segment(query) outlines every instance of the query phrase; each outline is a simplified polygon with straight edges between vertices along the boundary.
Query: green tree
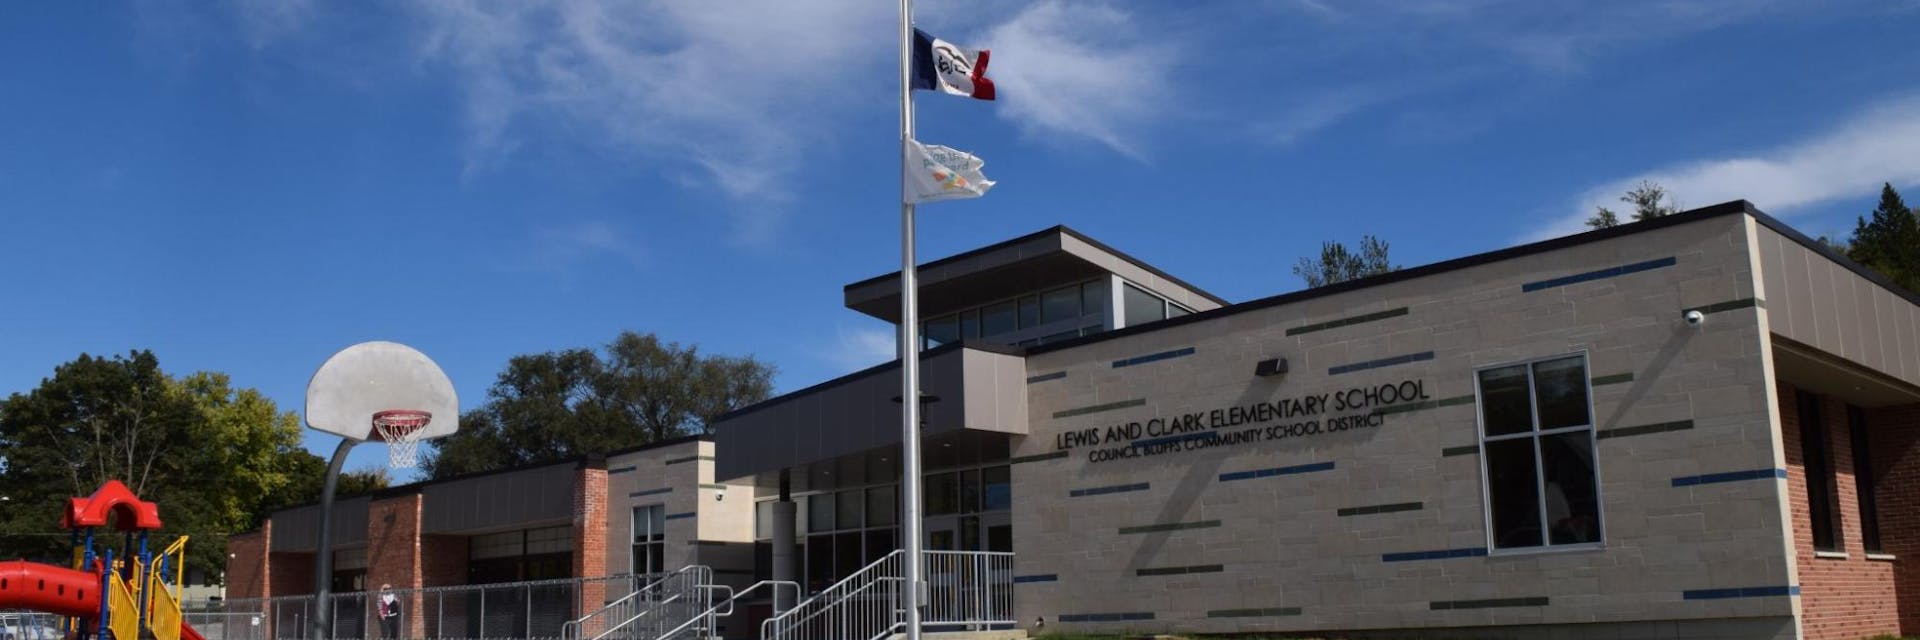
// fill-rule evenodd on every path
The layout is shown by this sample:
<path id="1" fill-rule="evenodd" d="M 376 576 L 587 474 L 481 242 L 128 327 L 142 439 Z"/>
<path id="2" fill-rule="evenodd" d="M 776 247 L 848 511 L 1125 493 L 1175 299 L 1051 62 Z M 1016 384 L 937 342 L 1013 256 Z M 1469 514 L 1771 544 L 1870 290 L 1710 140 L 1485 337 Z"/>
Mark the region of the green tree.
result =
<path id="1" fill-rule="evenodd" d="M 436 442 L 422 464 L 431 477 L 443 478 L 492 469 L 557 460 L 588 453 L 603 452 L 705 431 L 713 417 L 768 397 L 774 369 L 754 359 L 703 354 L 695 346 L 663 341 L 653 335 L 626 331 L 600 350 L 580 348 L 512 357 L 491 388 L 485 404 L 463 415 L 461 432 Z"/>
<path id="2" fill-rule="evenodd" d="M 1393 271 L 1400 268 L 1391 264 L 1388 244 L 1369 234 L 1362 237 L 1356 249 L 1350 250 L 1343 243 L 1329 241 L 1323 243 L 1318 261 L 1305 257 L 1299 258 L 1292 271 L 1304 280 L 1310 289 Z"/>
<path id="3" fill-rule="evenodd" d="M 1869 218 L 1859 218 L 1855 229 L 1848 245 L 1847 254 L 1853 260 L 1873 269 L 1909 291 L 1920 291 L 1920 219 L 1914 210 L 1906 206 L 1900 195 L 1889 183 L 1885 183 L 1877 206 Z"/>
<path id="4" fill-rule="evenodd" d="M 1643 180 L 1639 185 L 1623 194 L 1618 201 L 1630 205 L 1633 211 L 1632 221 L 1642 221 L 1662 217 L 1675 213 L 1678 209 L 1678 204 L 1662 186 L 1655 182 Z M 1596 207 L 1594 214 L 1587 219 L 1585 223 L 1589 228 L 1600 229 L 1618 226 L 1620 222 L 1618 215 L 1606 207 Z"/>
<path id="5" fill-rule="evenodd" d="M 108 480 L 120 480 L 144 499 L 159 504 L 164 522 L 160 544 L 179 534 L 194 536 L 187 549 L 189 564 L 217 577 L 224 568 L 225 534 L 253 526 L 262 510 L 287 491 L 293 480 L 287 460 L 301 455 L 298 420 L 252 389 L 235 389 L 223 374 L 198 373 L 177 379 L 165 374 L 152 352 L 138 351 L 111 359 L 84 355 L 60 366 L 32 392 L 13 394 L 0 404 L 0 494 L 9 497 L 9 508 L 0 513 L 0 556 L 62 558 L 69 539 L 57 527 L 65 498 L 88 495 Z"/>

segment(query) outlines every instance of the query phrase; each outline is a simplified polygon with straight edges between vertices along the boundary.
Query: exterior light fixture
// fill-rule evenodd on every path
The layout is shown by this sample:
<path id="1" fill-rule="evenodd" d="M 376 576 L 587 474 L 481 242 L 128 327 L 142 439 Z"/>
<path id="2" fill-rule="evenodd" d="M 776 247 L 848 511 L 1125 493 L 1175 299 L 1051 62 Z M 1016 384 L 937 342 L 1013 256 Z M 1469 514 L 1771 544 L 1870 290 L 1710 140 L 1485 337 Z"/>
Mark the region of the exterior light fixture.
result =
<path id="1" fill-rule="evenodd" d="M 1269 359 L 1258 362 L 1256 366 L 1255 375 L 1262 378 L 1279 376 L 1288 372 L 1288 361 L 1284 358 L 1277 358 L 1273 359 Z"/>

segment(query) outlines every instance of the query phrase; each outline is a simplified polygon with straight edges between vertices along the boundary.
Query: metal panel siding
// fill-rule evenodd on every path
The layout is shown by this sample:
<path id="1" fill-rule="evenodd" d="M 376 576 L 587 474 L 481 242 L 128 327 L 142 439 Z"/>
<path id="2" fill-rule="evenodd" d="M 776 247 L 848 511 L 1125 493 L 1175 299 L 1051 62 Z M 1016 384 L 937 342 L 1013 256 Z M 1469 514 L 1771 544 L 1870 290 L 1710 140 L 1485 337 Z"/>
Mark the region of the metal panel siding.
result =
<path id="1" fill-rule="evenodd" d="M 1764 227 L 1755 231 L 1760 234 L 1766 306 L 1773 332 L 1912 384 L 1920 384 L 1920 307 L 1819 253 Z"/>
<path id="2" fill-rule="evenodd" d="M 900 396 L 900 371 L 896 368 L 846 380 L 822 389 L 803 390 L 768 405 L 728 417 L 716 425 L 714 448 L 725 452 L 714 466 L 714 481 L 723 482 L 774 469 L 827 459 L 898 443 L 900 406 L 891 399 Z M 1023 358 L 961 347 L 922 359 L 922 390 L 940 399 L 926 406 L 924 418 L 928 434 L 973 427 L 1003 432 L 1008 424 L 1018 424 L 1024 430 L 1024 410 L 1020 422 L 1007 422 L 993 416 L 1011 409 L 1003 397 L 1017 392 L 1024 398 L 1026 373 Z M 982 377 L 972 370 L 979 367 L 1006 368 L 1007 374 Z"/>
<path id="3" fill-rule="evenodd" d="M 316 549 L 319 526 L 319 509 L 317 505 L 309 505 L 272 514 L 275 532 L 272 551 L 310 551 Z M 365 543 L 367 539 L 369 497 L 336 498 L 332 524 L 332 543 L 335 547 Z"/>
<path id="4" fill-rule="evenodd" d="M 1821 265 L 1827 273 L 1832 299 L 1828 314 L 1834 319 L 1834 334 L 1839 344 L 1839 353 L 1853 361 L 1867 363 L 1863 337 L 1860 333 L 1859 322 L 1860 310 L 1859 301 L 1851 273 L 1822 259 Z"/>
<path id="5" fill-rule="evenodd" d="M 1766 289 L 1760 297 L 1770 303 L 1768 307 L 1769 323 L 1774 331 L 1783 335 L 1793 335 L 1794 309 L 1786 302 L 1791 299 L 1783 257 L 1782 237 L 1768 229 L 1757 228 L 1755 232 L 1759 235 L 1759 243 L 1762 254 L 1762 279 Z"/>
<path id="6" fill-rule="evenodd" d="M 427 486 L 423 490 L 423 514 L 422 531 L 426 533 L 445 533 L 508 528 L 571 518 L 573 484 L 576 468 L 571 463 L 546 466 Z"/>

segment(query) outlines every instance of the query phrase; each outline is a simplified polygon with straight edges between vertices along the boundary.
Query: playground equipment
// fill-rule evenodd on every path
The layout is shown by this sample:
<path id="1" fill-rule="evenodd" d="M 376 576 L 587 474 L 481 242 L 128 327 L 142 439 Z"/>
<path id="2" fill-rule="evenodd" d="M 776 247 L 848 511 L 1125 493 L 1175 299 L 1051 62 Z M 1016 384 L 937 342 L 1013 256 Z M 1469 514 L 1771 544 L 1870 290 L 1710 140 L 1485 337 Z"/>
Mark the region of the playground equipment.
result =
<path id="1" fill-rule="evenodd" d="M 180 604 L 186 537 L 182 536 L 156 555 L 149 549 L 149 533 L 162 527 L 156 504 L 140 500 L 120 481 L 109 481 L 88 497 L 71 499 L 60 525 L 72 534 L 72 566 L 63 567 L 21 560 L 0 562 L 0 609 L 23 609 L 63 616 L 57 626 L 63 637 L 85 640 L 89 638 L 135 640 L 148 633 L 155 640 L 203 640 L 202 636 L 183 621 Z M 124 534 L 118 551 L 111 546 L 113 532 Z"/>

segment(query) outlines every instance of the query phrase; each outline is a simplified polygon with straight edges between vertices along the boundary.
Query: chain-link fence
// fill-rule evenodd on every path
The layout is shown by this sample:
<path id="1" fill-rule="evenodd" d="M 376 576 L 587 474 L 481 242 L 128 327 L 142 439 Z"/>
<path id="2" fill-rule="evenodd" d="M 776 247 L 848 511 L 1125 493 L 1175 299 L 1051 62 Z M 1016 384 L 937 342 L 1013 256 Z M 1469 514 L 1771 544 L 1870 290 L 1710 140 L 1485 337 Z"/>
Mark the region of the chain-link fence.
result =
<path id="1" fill-rule="evenodd" d="M 63 636 L 59 626 L 63 620 L 61 616 L 36 612 L 0 610 L 0 640 L 60 640 Z"/>
<path id="2" fill-rule="evenodd" d="M 478 585 L 335 594 L 330 597 L 333 626 L 332 640 L 424 639 L 428 640 L 559 639 L 563 625 L 626 595 L 648 582 L 648 576 L 626 576 L 604 578 L 551 580 Z M 208 640 L 321 640 L 311 627 L 317 605 L 314 596 L 290 596 L 262 599 L 242 599 L 186 603 L 184 619 Z"/>

